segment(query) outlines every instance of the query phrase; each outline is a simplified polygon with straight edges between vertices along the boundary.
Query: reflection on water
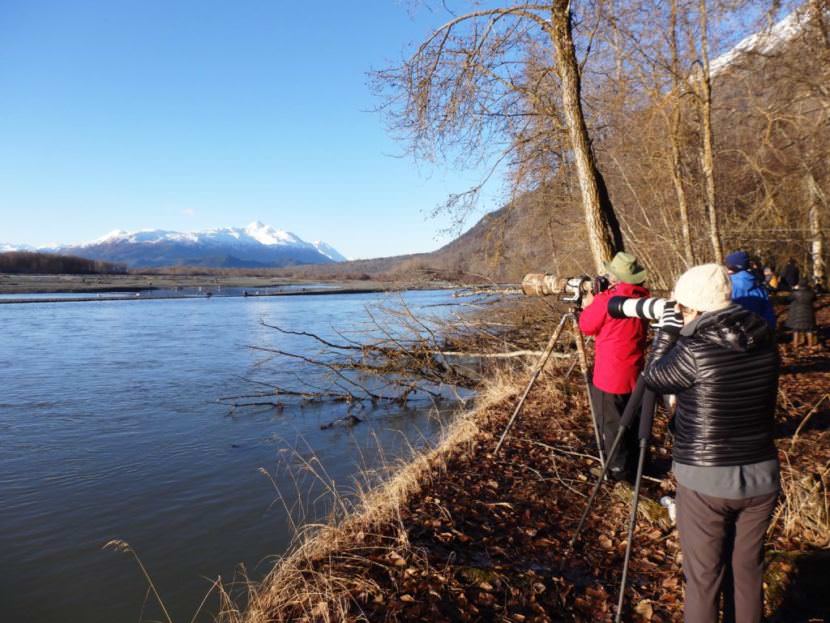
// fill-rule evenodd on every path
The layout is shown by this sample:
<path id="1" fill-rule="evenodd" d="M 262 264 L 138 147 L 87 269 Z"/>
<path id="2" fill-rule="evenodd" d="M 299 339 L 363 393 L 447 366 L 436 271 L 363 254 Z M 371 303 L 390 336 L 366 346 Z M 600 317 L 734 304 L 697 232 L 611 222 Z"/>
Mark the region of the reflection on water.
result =
<path id="1" fill-rule="evenodd" d="M 239 412 L 232 417 L 216 398 L 252 391 L 242 377 L 296 384 L 293 370 L 270 363 L 246 345 L 271 345 L 291 352 L 308 347 L 299 337 L 279 334 L 261 325 L 260 320 L 296 330 L 310 330 L 334 337 L 334 328 L 358 330 L 366 304 L 381 297 L 368 295 L 276 298 L 225 298 L 151 301 L 144 304 L 102 303 L 0 305 L 0 575 L 0 619 L 18 621 L 107 622 L 139 619 L 146 587 L 134 562 L 126 555 L 100 549 L 109 539 L 124 539 L 137 550 L 176 620 L 187 620 L 214 577 L 231 578 L 240 562 L 255 576 L 268 569 L 266 557 L 283 551 L 290 537 L 289 522 L 269 479 L 258 471 L 261 466 L 276 476 L 289 505 L 297 501 L 294 482 L 280 465 L 281 449 L 295 448 L 302 456 L 317 455 L 334 481 L 347 487 L 360 464 L 373 465 L 380 445 L 388 459 L 434 435 L 439 425 L 423 409 L 387 410 L 359 414 L 368 421 L 352 429 L 320 430 L 320 425 L 346 413 L 342 405 L 313 405 Z M 446 292 L 419 292 L 405 295 L 414 306 L 434 305 L 450 298 Z M 310 515 L 326 511 L 324 502 L 304 504 Z M 156 609 L 147 607 L 145 618 L 160 618 Z"/>

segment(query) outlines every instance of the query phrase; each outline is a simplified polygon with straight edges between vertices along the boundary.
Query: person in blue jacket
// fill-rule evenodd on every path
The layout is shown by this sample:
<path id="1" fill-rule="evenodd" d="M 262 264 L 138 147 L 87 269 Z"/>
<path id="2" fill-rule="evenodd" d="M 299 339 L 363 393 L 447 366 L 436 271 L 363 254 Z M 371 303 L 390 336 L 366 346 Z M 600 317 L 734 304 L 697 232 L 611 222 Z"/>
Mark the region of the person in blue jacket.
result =
<path id="1" fill-rule="evenodd" d="M 726 256 L 725 263 L 729 272 L 732 285 L 732 301 L 762 317 L 774 331 L 776 327 L 776 318 L 766 290 L 758 281 L 756 277 L 749 271 L 750 261 L 749 255 L 744 251 L 735 251 Z"/>

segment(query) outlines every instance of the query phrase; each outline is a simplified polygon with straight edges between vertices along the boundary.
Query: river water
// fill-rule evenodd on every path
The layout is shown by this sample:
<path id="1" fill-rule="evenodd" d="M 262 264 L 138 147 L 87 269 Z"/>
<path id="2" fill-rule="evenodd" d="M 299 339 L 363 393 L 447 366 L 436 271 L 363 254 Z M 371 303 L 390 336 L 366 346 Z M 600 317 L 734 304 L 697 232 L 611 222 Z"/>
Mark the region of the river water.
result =
<path id="1" fill-rule="evenodd" d="M 124 539 L 139 555 L 175 621 L 188 621 L 217 575 L 229 581 L 243 564 L 252 578 L 261 577 L 292 537 L 286 505 L 299 517 L 314 519 L 327 512 L 328 503 L 316 495 L 322 487 L 299 468 L 304 461 L 316 455 L 338 487 L 348 487 L 359 470 L 406 454 L 408 448 L 434 439 L 440 424 L 428 407 L 360 410 L 365 422 L 355 427 L 320 430 L 321 425 L 346 413 L 343 405 L 290 405 L 281 411 L 267 407 L 234 411 L 216 402 L 219 397 L 263 390 L 243 378 L 296 387 L 296 367 L 247 347 L 253 345 L 313 353 L 307 338 L 276 333 L 260 321 L 337 338 L 336 329 L 360 335 L 367 317 L 366 308 L 385 299 L 379 294 L 351 295 L 43 303 L 0 305 L 0 621 L 86 623 L 161 619 L 136 562 L 126 553 L 101 549 L 111 539 Z M 439 314 L 451 297 L 448 292 L 413 292 L 402 295 L 413 308 Z M 305 369 L 305 381 L 324 383 Z"/>

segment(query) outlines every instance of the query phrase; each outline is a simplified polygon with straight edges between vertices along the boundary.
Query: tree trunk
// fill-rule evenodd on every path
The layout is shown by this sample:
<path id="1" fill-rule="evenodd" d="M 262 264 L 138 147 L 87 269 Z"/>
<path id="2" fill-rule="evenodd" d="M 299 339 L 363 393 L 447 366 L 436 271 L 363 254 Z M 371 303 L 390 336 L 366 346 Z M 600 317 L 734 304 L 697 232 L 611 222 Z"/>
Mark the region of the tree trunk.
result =
<path id="1" fill-rule="evenodd" d="M 672 60 L 672 78 L 674 98 L 672 106 L 670 134 L 671 146 L 671 175 L 677 198 L 680 215 L 681 232 L 686 265 L 687 269 L 695 264 L 694 252 L 692 243 L 686 194 L 682 181 L 680 141 L 681 109 L 680 68 L 677 39 L 677 0 L 672 0 L 670 23 L 670 40 Z"/>
<path id="2" fill-rule="evenodd" d="M 581 89 L 579 69 L 573 43 L 570 4 L 567 0 L 554 0 L 551 6 L 552 20 L 551 38 L 554 47 L 562 91 L 563 111 L 567 123 L 582 200 L 590 248 L 598 274 L 605 272 L 604 263 L 612 258 L 615 252 L 623 249 L 622 234 L 603 180 L 597 169 L 581 105 Z"/>
<path id="3" fill-rule="evenodd" d="M 714 255 L 714 262 L 723 263 L 723 254 L 719 228 L 715 189 L 714 174 L 711 83 L 708 43 L 708 22 L 706 0 L 699 0 L 699 11 L 701 46 L 703 69 L 700 81 L 700 99 L 703 128 L 703 140 L 702 167 L 704 176 L 706 209 L 709 223 L 709 233 Z"/>
<path id="4" fill-rule="evenodd" d="M 815 285 L 825 286 L 825 266 L 823 240 L 821 225 L 821 209 L 826 205 L 824 195 L 821 189 L 816 182 L 815 178 L 810 174 L 807 181 L 808 185 L 808 195 L 810 199 L 809 218 L 809 223 L 811 243 L 811 254 L 812 272 L 813 280 Z"/>

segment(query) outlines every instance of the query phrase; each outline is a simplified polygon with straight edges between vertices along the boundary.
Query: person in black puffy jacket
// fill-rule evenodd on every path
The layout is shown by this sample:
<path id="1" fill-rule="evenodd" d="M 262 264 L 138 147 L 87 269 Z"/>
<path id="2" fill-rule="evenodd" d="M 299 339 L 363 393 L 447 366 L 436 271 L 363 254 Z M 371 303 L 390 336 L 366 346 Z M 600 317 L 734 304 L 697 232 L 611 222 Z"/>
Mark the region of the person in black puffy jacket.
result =
<path id="1" fill-rule="evenodd" d="M 739 623 L 761 622 L 762 613 L 763 542 L 779 493 L 779 462 L 773 440 L 775 410 L 779 371 L 779 359 L 773 333 L 762 317 L 730 301 L 731 287 L 727 269 L 715 263 L 692 267 L 678 279 L 674 293 L 678 307 L 668 306 L 656 337 L 652 355 L 643 373 L 646 384 L 660 394 L 676 394 L 674 425 L 673 469 L 677 484 L 677 518 L 686 584 L 684 614 L 686 623 L 717 622 L 720 593 L 724 594 L 725 611 Z"/>

